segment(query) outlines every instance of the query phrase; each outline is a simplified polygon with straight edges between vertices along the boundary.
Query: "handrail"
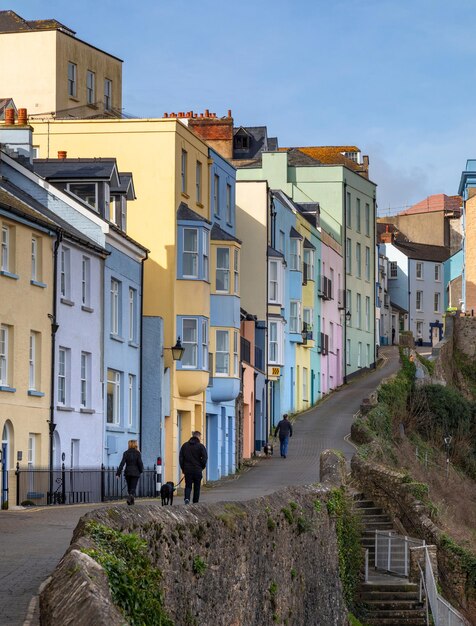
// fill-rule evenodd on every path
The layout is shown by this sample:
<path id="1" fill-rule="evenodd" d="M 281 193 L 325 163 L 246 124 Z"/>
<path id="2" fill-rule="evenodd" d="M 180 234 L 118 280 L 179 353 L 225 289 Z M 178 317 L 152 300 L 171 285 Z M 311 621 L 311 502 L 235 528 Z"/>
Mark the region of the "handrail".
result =
<path id="1" fill-rule="evenodd" d="M 402 536 L 393 531 L 383 531 L 375 530 L 375 557 L 374 564 L 375 568 L 402 576 L 408 577 L 409 567 L 409 545 L 420 546 L 425 545 L 425 540 L 416 539 L 406 536 Z"/>

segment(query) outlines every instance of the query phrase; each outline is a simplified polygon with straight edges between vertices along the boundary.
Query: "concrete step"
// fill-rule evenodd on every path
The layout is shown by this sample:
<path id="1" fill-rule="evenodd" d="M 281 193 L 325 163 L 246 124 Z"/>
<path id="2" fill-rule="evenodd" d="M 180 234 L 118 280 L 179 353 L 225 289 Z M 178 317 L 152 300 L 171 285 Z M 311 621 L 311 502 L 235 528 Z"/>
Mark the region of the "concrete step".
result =
<path id="1" fill-rule="evenodd" d="M 426 626 L 426 618 L 424 617 L 392 618 L 394 617 L 384 618 L 379 617 L 377 618 L 366 617 L 365 622 L 366 626 Z"/>
<path id="2" fill-rule="evenodd" d="M 391 523 L 391 519 L 389 515 L 381 513 L 379 514 L 369 514 L 363 515 L 359 518 L 361 522 L 367 529 L 369 524 L 381 522 L 386 523 Z"/>
<path id="3" fill-rule="evenodd" d="M 401 582 L 397 579 L 394 583 L 391 579 L 388 583 L 386 578 L 385 582 L 380 582 L 374 583 L 370 582 L 366 583 L 362 583 L 359 588 L 360 591 L 388 591 L 419 592 L 419 585 L 415 583 L 405 582 Z"/>
<path id="4" fill-rule="evenodd" d="M 393 530 L 393 525 L 391 521 L 377 521 L 373 522 L 369 522 L 365 523 L 366 531 L 370 531 L 381 530 L 389 531 Z"/>
<path id="5" fill-rule="evenodd" d="M 400 600 L 405 600 L 415 602 L 419 601 L 419 592 L 397 591 L 362 591 L 357 594 L 360 601 L 365 602 L 365 603 L 374 601 L 387 602 L 394 602 Z"/>
<path id="6" fill-rule="evenodd" d="M 360 516 L 374 515 L 378 515 L 383 514 L 383 509 L 379 507 L 375 506 L 369 506 L 367 507 L 359 507 L 354 510 L 355 513 Z"/>
<path id="7" fill-rule="evenodd" d="M 378 600 L 370 600 L 365 603 L 365 608 L 373 614 L 378 611 L 382 611 L 393 610 L 397 611 L 418 610 L 423 610 L 423 606 L 417 599 L 416 601 L 408 600 L 382 601 Z"/>
<path id="8" fill-rule="evenodd" d="M 362 500 L 357 500 L 353 502 L 353 505 L 355 509 L 371 507 L 375 507 L 375 503 L 371 500 L 367 499 L 360 499 Z"/>
<path id="9" fill-rule="evenodd" d="M 372 610 L 367 613 L 369 617 L 376 618 L 378 617 L 386 619 L 387 618 L 394 618 L 396 621 L 407 618 L 417 618 L 426 617 L 426 611 L 421 607 L 417 608 L 411 609 L 389 609 Z"/>

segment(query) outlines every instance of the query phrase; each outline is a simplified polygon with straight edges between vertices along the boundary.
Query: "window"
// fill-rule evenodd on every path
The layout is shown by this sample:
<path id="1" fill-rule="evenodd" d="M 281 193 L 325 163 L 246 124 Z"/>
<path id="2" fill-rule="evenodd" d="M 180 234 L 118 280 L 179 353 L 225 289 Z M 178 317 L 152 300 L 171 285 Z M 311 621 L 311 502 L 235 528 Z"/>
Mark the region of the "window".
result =
<path id="1" fill-rule="evenodd" d="M 334 269 L 332 268 L 330 268 L 330 282 L 328 294 L 331 299 L 334 299 L 334 279 L 335 281 L 334 274 Z"/>
<path id="2" fill-rule="evenodd" d="M 434 269 L 434 271 L 435 281 L 440 282 L 441 280 L 441 265 L 435 264 Z"/>
<path id="3" fill-rule="evenodd" d="M 303 310 L 303 322 L 308 332 L 312 332 L 313 326 L 313 309 L 309 307 L 304 307 Z"/>
<path id="4" fill-rule="evenodd" d="M 137 339 L 137 302 L 137 292 L 134 288 L 129 288 L 129 341 L 134 343 Z"/>
<path id="5" fill-rule="evenodd" d="M 366 344 L 366 362 L 365 364 L 367 367 L 370 366 L 370 344 Z"/>
<path id="6" fill-rule="evenodd" d="M 435 292 L 434 295 L 434 312 L 436 313 L 440 312 L 440 294 L 439 292 Z"/>
<path id="7" fill-rule="evenodd" d="M 230 184 L 226 184 L 226 220 L 228 224 L 232 225 L 232 188 Z"/>
<path id="8" fill-rule="evenodd" d="M 70 251 L 68 248 L 62 247 L 60 255 L 60 293 L 61 297 L 65 298 L 69 298 L 70 294 L 71 279 L 70 272 Z"/>
<path id="9" fill-rule="evenodd" d="M 356 299 L 356 313 L 357 319 L 356 326 L 357 328 L 361 328 L 361 294 L 357 292 Z"/>
<path id="10" fill-rule="evenodd" d="M 9 373 L 8 369 L 9 361 L 9 327 L 3 324 L 0 328 L 0 386 L 9 386 Z"/>
<path id="11" fill-rule="evenodd" d="M 219 177 L 216 173 L 214 176 L 214 184 L 213 188 L 214 200 L 214 211 L 215 215 L 219 216 L 220 214 L 219 193 Z"/>
<path id="12" fill-rule="evenodd" d="M 356 201 L 356 228 L 357 232 L 361 233 L 361 202 L 359 198 L 357 198 Z"/>
<path id="13" fill-rule="evenodd" d="M 58 391 L 57 400 L 60 405 L 66 405 L 69 401 L 69 379 L 70 357 L 70 350 L 61 346 L 59 349 L 58 368 Z"/>
<path id="14" fill-rule="evenodd" d="M 291 300 L 290 303 L 290 333 L 301 333 L 302 328 L 301 324 L 300 313 L 300 302 Z"/>
<path id="15" fill-rule="evenodd" d="M 307 268 L 307 280 L 314 280 L 314 250 L 310 249 L 304 249 L 303 256 L 304 263 Z"/>
<path id="16" fill-rule="evenodd" d="M 75 98 L 77 94 L 77 64 L 70 62 L 68 62 L 68 95 Z"/>
<path id="17" fill-rule="evenodd" d="M 365 234 L 366 236 L 370 236 L 370 207 L 369 203 L 365 203 Z"/>
<path id="18" fill-rule="evenodd" d="M 195 228 L 183 228 L 183 277 L 198 278 L 198 230 Z"/>
<path id="19" fill-rule="evenodd" d="M 421 311 L 423 310 L 423 291 L 416 291 L 416 310 Z"/>
<path id="20" fill-rule="evenodd" d="M 365 279 L 370 282 L 370 248 L 366 245 L 365 252 Z"/>
<path id="21" fill-rule="evenodd" d="M 239 376 L 239 354 L 238 350 L 239 340 L 239 335 L 238 331 L 234 331 L 233 348 L 234 371 L 235 378 Z"/>
<path id="22" fill-rule="evenodd" d="M 203 270 L 203 280 L 208 281 L 209 279 L 209 232 L 206 230 L 202 230 L 202 248 Z"/>
<path id="23" fill-rule="evenodd" d="M 357 364 L 357 367 L 362 367 L 362 343 L 360 342 L 358 342 Z"/>
<path id="24" fill-rule="evenodd" d="M 208 360 L 209 351 L 208 344 L 208 324 L 207 320 L 201 319 L 202 335 L 201 339 L 202 343 L 202 369 L 208 370 L 208 365 L 209 367 Z"/>
<path id="25" fill-rule="evenodd" d="M 352 313 L 352 295 L 351 290 L 347 289 L 346 292 L 346 299 L 345 303 L 346 309 L 346 313 L 348 312 Z M 349 326 L 351 325 L 351 321 L 350 319 L 348 323 L 346 322 Z"/>
<path id="26" fill-rule="evenodd" d="M 361 244 L 357 242 L 356 247 L 356 274 L 357 278 L 361 278 Z"/>
<path id="27" fill-rule="evenodd" d="M 350 238 L 346 238 L 346 272 L 347 274 L 351 274 L 352 270 L 352 243 Z"/>
<path id="28" fill-rule="evenodd" d="M 38 366 L 39 338 L 39 333 L 31 331 L 29 341 L 29 390 L 37 390 L 39 386 Z"/>
<path id="29" fill-rule="evenodd" d="M 1 270 L 7 272 L 9 271 L 10 263 L 9 265 L 10 247 L 10 230 L 8 226 L 4 225 L 2 227 L 1 252 Z"/>
<path id="30" fill-rule="evenodd" d="M 292 270 L 301 271 L 301 257 L 300 240 L 296 238 L 290 238 L 290 269 Z"/>
<path id="31" fill-rule="evenodd" d="M 106 111 L 110 111 L 112 108 L 112 81 L 109 79 L 105 79 L 104 84 L 104 107 Z"/>
<path id="32" fill-rule="evenodd" d="M 81 285 L 82 301 L 83 306 L 89 307 L 90 303 L 90 258 L 83 256 L 82 259 L 82 281 Z"/>
<path id="33" fill-rule="evenodd" d="M 417 339 L 423 338 L 423 321 L 419 320 L 416 323 L 416 331 Z"/>
<path id="34" fill-rule="evenodd" d="M 397 278 L 398 274 L 398 266 L 396 261 L 391 261 L 390 264 L 390 273 L 389 278 L 392 279 L 393 279 Z"/>
<path id="35" fill-rule="evenodd" d="M 277 328 L 278 324 L 277 322 L 269 322 L 269 361 L 272 363 L 278 363 L 278 332 Z"/>
<path id="36" fill-rule="evenodd" d="M 107 369 L 107 424 L 119 425 L 120 421 L 121 393 L 121 372 L 111 369 Z"/>
<path id="37" fill-rule="evenodd" d="M 196 202 L 201 204 L 202 198 L 201 184 L 202 178 L 202 164 L 199 160 L 196 163 Z"/>
<path id="38" fill-rule="evenodd" d="M 216 361 L 215 368 L 217 376 L 229 376 L 229 331 L 221 330 L 216 330 Z"/>
<path id="39" fill-rule="evenodd" d="M 91 354 L 86 352 L 81 352 L 80 373 L 80 405 L 84 408 L 89 407 L 91 403 L 90 390 L 91 368 Z"/>
<path id="40" fill-rule="evenodd" d="M 184 318 L 182 321 L 182 344 L 185 350 L 181 363 L 183 368 L 197 368 L 198 364 L 198 334 L 197 330 L 198 320 L 194 318 Z"/>
<path id="41" fill-rule="evenodd" d="M 111 323 L 111 330 L 110 332 L 114 335 L 119 335 L 120 331 L 120 282 L 114 279 L 111 279 L 110 297 L 111 315 L 110 321 Z"/>
<path id="42" fill-rule="evenodd" d="M 303 401 L 308 401 L 308 369 L 304 367 L 303 368 L 303 391 L 302 389 L 303 397 Z"/>
<path id="43" fill-rule="evenodd" d="M 135 385 L 135 376 L 129 373 L 128 378 L 128 428 L 132 428 L 134 421 L 134 407 Z"/>
<path id="44" fill-rule="evenodd" d="M 270 303 L 279 303 L 278 278 L 278 261 L 269 261 L 269 293 L 268 298 Z"/>
<path id="45" fill-rule="evenodd" d="M 416 278 L 422 280 L 423 278 L 423 263 L 421 262 L 417 262 L 416 265 Z"/>
<path id="46" fill-rule="evenodd" d="M 351 202 L 351 193 L 347 191 L 346 198 L 346 224 L 347 228 L 351 228 L 352 224 L 352 217 Z"/>
<path id="47" fill-rule="evenodd" d="M 31 280 L 36 281 L 38 280 L 38 241 L 36 237 L 32 237 L 31 244 Z"/>
<path id="48" fill-rule="evenodd" d="M 235 249 L 234 250 L 234 292 L 235 294 L 239 294 L 239 270 L 240 272 L 239 265 L 239 250 Z"/>
<path id="49" fill-rule="evenodd" d="M 110 197 L 110 206 L 109 221 L 115 224 L 119 228 L 124 231 L 126 230 L 127 202 L 126 197 L 121 195 L 115 195 Z"/>
<path id="50" fill-rule="evenodd" d="M 216 291 L 225 292 L 229 292 L 230 270 L 230 248 L 222 248 L 218 247 L 216 250 L 217 254 L 216 259 Z"/>
<path id="51" fill-rule="evenodd" d="M 346 343 L 346 363 L 349 367 L 351 364 L 351 340 L 347 338 Z"/>
<path id="52" fill-rule="evenodd" d="M 365 306 L 365 329 L 370 332 L 370 297 L 366 295 Z"/>
<path id="53" fill-rule="evenodd" d="M 78 198 L 90 207 L 96 211 L 99 211 L 98 192 L 98 185 L 93 182 L 83 182 L 79 183 L 68 183 L 65 189 Z"/>
<path id="54" fill-rule="evenodd" d="M 334 323 L 330 321 L 329 326 L 329 352 L 333 353 L 334 351 Z"/>
<path id="55" fill-rule="evenodd" d="M 88 69 L 86 78 L 87 100 L 87 104 L 91 105 L 95 104 L 96 97 L 95 90 L 95 73 L 89 70 Z"/>
<path id="56" fill-rule="evenodd" d="M 187 151 L 182 149 L 181 154 L 181 192 L 184 194 L 188 193 L 187 192 L 187 158 L 188 156 Z"/>

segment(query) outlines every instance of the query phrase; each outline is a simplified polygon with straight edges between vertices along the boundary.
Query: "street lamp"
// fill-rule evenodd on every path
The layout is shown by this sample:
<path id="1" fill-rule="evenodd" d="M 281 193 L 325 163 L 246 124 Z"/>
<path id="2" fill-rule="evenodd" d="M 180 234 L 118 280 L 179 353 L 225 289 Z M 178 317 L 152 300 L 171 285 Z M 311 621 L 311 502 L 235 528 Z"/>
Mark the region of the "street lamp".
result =
<path id="1" fill-rule="evenodd" d="M 186 349 L 182 346 L 180 337 L 178 337 L 176 343 L 173 347 L 169 348 L 163 348 L 166 350 L 171 350 L 172 354 L 172 357 L 174 361 L 181 361 L 182 358 L 185 350 Z"/>
<path id="2" fill-rule="evenodd" d="M 448 480 L 449 474 L 449 451 L 452 439 L 452 437 L 448 435 L 444 437 L 445 448 L 446 450 L 446 477 Z"/>
<path id="3" fill-rule="evenodd" d="M 345 314 L 346 323 L 349 324 L 351 319 L 351 314 L 350 310 L 347 310 Z"/>

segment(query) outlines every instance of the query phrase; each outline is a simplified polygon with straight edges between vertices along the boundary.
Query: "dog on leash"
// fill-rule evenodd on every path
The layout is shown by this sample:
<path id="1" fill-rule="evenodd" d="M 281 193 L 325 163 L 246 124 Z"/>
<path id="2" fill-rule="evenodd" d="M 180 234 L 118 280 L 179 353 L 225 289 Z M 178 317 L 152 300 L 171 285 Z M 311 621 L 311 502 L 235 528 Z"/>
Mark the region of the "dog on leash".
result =
<path id="1" fill-rule="evenodd" d="M 273 444 L 272 444 L 269 442 L 267 442 L 264 446 L 263 450 L 266 457 L 268 458 L 271 456 L 273 456 Z"/>
<path id="2" fill-rule="evenodd" d="M 170 481 L 165 483 L 161 487 L 160 491 L 162 506 L 169 505 L 173 505 L 173 496 L 175 489 L 174 483 Z"/>

